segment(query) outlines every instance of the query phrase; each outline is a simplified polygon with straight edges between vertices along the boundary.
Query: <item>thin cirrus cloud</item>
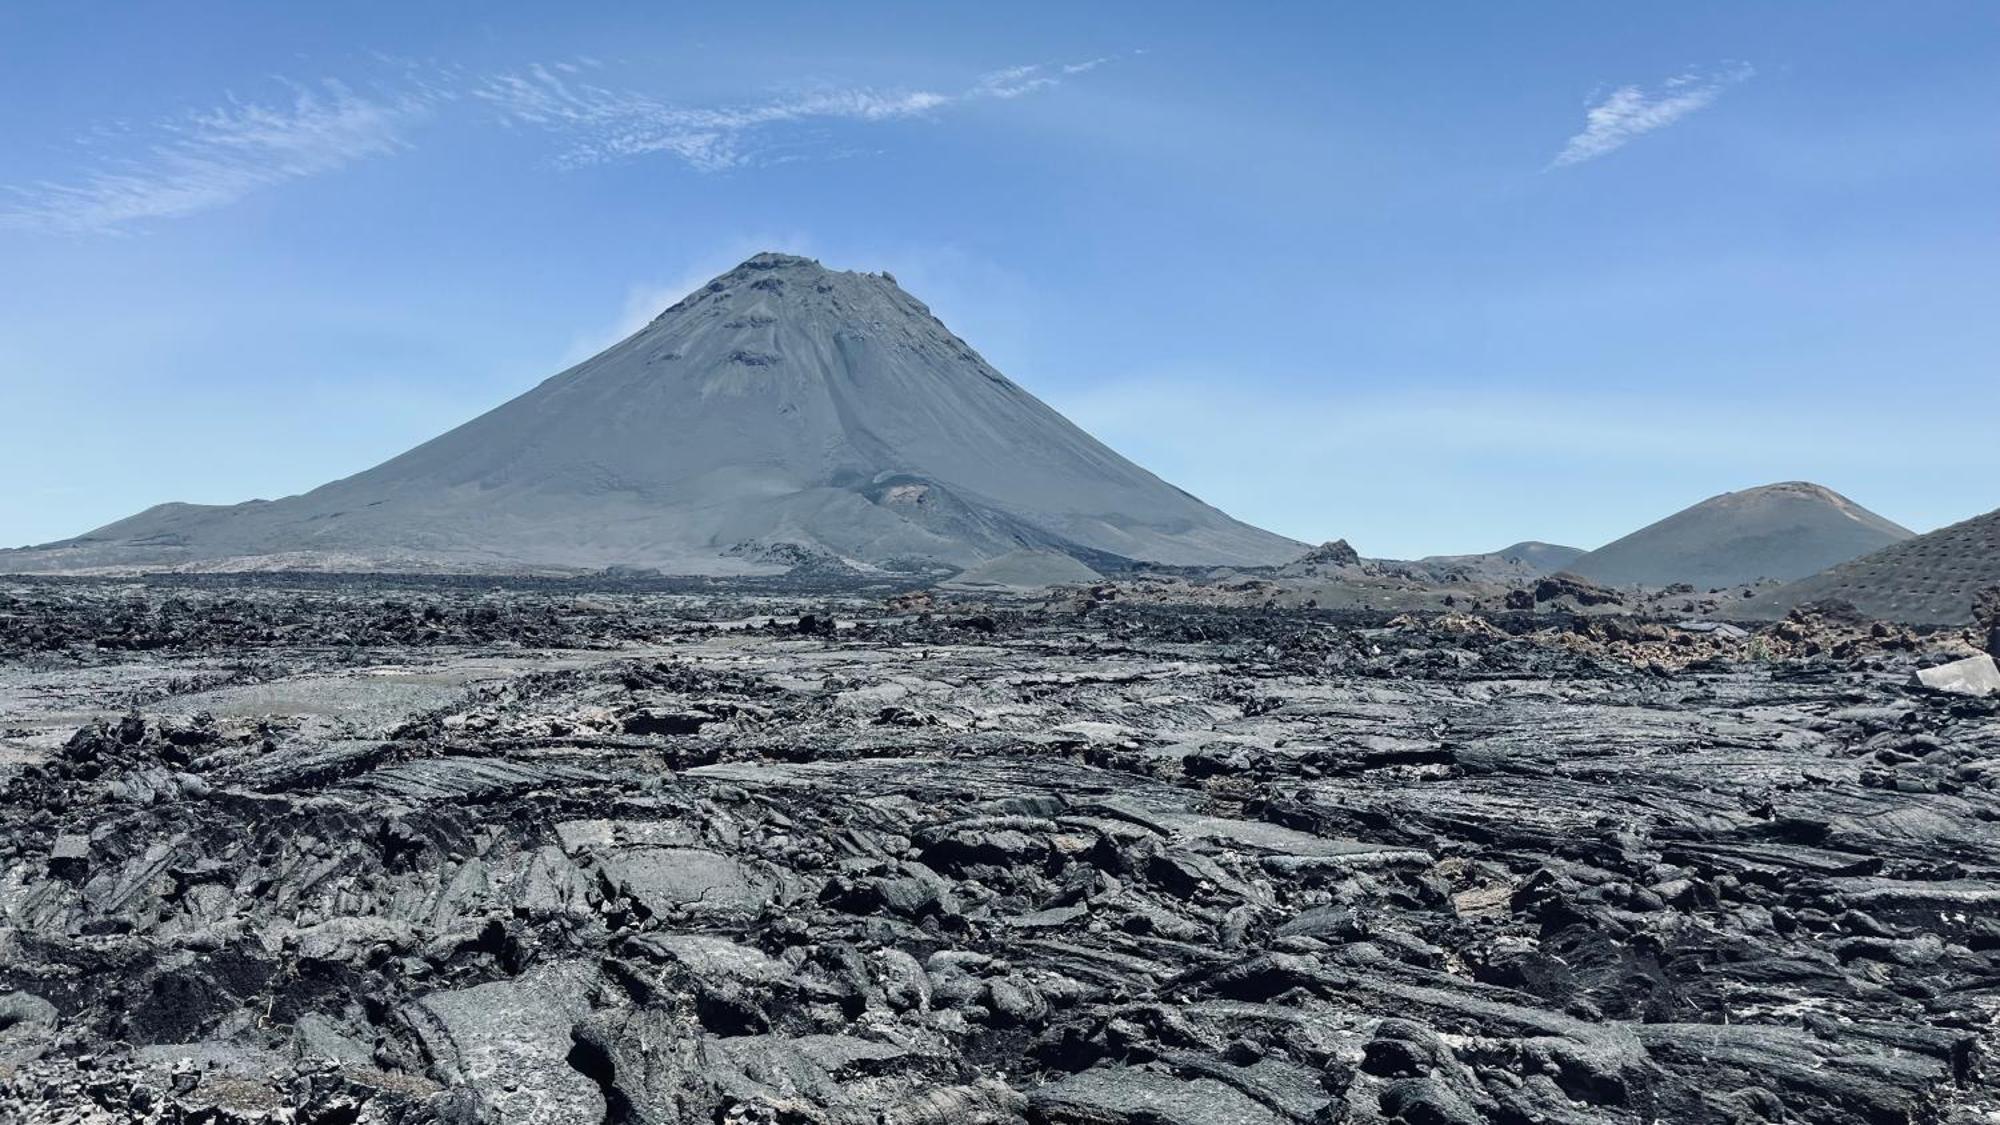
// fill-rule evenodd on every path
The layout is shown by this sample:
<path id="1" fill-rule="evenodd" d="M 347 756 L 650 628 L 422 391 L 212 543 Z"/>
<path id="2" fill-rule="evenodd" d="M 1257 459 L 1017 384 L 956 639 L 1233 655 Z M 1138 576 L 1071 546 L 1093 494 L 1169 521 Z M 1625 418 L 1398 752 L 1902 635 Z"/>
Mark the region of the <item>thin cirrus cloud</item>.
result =
<path id="1" fill-rule="evenodd" d="M 668 155 L 703 173 L 755 165 L 786 126 L 835 121 L 874 123 L 919 117 L 983 99 L 1009 99 L 1050 88 L 1108 62 L 1102 58 L 1067 64 L 1033 64 L 989 72 L 958 93 L 830 87 L 729 107 L 682 106 L 636 90 L 607 88 L 587 80 L 605 64 L 585 58 L 485 77 L 447 71 L 406 75 L 391 89 L 362 93 L 332 79 L 315 86 L 290 86 L 290 98 L 259 103 L 232 99 L 216 107 L 157 122 L 137 153 L 100 161 L 69 180 L 41 180 L 0 187 L 0 226 L 56 233 L 104 233 L 225 207 L 255 192 L 414 147 L 412 133 L 451 102 L 484 104 L 507 126 L 538 127 L 562 138 L 556 164 L 571 167 L 656 155 Z"/>
<path id="2" fill-rule="evenodd" d="M 576 71 L 533 66 L 522 72 L 492 77 L 473 89 L 472 95 L 493 107 L 504 124 L 536 126 L 562 135 L 568 144 L 557 160 L 568 166 L 596 164 L 658 154 L 670 155 L 703 172 L 721 171 L 755 163 L 772 130 L 782 126 L 815 121 L 881 122 L 922 116 L 981 99 L 1010 99 L 1060 85 L 1066 78 L 1092 70 L 1110 60 L 1101 58 L 1071 64 L 1017 66 L 986 73 L 963 91 L 944 93 L 928 90 L 824 89 L 733 107 L 705 108 L 676 105 L 636 91 L 608 88 L 578 80 Z"/>
<path id="3" fill-rule="evenodd" d="M 1642 136 L 1672 124 L 1716 101 L 1727 89 L 1750 78 L 1755 72 L 1749 64 L 1733 63 L 1708 72 L 1690 71 L 1669 79 L 1652 92 L 1635 85 L 1620 86 L 1587 110 L 1585 129 L 1571 137 L 1551 163 L 1550 168 L 1578 165 L 1604 156 Z"/>
<path id="4" fill-rule="evenodd" d="M 0 206 L 0 224 L 60 232 L 111 232 L 141 221 L 183 216 L 231 204 L 259 189 L 326 172 L 407 147 L 406 131 L 438 101 L 437 93 L 419 88 L 384 97 L 359 94 L 339 82 L 328 81 L 317 87 L 294 87 L 288 101 L 261 103 L 234 101 L 158 123 L 155 137 L 139 155 L 106 161 L 69 183 L 42 181 L 8 187 L 11 202 Z"/>

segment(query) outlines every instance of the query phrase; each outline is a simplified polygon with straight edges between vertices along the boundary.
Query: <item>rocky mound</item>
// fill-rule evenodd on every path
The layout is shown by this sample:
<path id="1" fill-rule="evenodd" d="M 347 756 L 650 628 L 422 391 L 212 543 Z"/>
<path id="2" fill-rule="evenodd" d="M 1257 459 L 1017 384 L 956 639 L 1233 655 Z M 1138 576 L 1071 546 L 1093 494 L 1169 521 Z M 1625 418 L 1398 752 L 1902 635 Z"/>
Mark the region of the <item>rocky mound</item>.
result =
<path id="1" fill-rule="evenodd" d="M 1682 582 L 1705 588 L 1749 583 L 1764 579 L 1791 581 L 1912 537 L 1914 533 L 1815 483 L 1785 482 L 1715 496 L 1571 561 L 1563 570 L 1606 584 L 1663 586 Z"/>
<path id="2" fill-rule="evenodd" d="M 1624 598 L 1616 591 L 1599 585 L 1570 572 L 1562 571 L 1542 578 L 1531 588 L 1510 592 L 1505 603 L 1510 610 L 1532 609 L 1539 605 L 1555 603 L 1562 607 L 1571 609 L 1624 604 Z"/>
<path id="3" fill-rule="evenodd" d="M 1334 572 L 1361 568 L 1363 564 L 1358 552 L 1344 538 L 1324 543 L 1307 551 L 1284 565 L 1279 571 L 1280 575 L 1297 577 L 1316 576 L 1323 572 Z"/>
<path id="4" fill-rule="evenodd" d="M 1995 511 L 1897 544 L 1841 564 L 1745 602 L 1737 611 L 1744 616 L 1777 617 L 1800 605 L 1828 599 L 1843 599 L 1873 617 L 1916 624 L 1960 624 L 1974 621 L 1976 604 L 1983 592 L 2000 584 L 2000 511 Z"/>
<path id="5" fill-rule="evenodd" d="M 832 271 L 807 258 L 761 253 L 703 287 L 628 339 L 477 419 L 379 466 L 296 497 L 228 506 L 165 504 L 71 540 L 0 555 L 0 571 L 41 571 L 123 567 L 503 570 L 650 567 L 677 574 L 759 573 L 774 568 L 755 557 L 782 543 L 856 563 L 904 568 L 969 565 L 1023 548 L 1060 552 L 1100 565 L 1136 560 L 1182 565 L 1275 565 L 1296 557 L 1302 545 L 1232 519 L 1114 453 L 994 369 L 887 275 Z"/>

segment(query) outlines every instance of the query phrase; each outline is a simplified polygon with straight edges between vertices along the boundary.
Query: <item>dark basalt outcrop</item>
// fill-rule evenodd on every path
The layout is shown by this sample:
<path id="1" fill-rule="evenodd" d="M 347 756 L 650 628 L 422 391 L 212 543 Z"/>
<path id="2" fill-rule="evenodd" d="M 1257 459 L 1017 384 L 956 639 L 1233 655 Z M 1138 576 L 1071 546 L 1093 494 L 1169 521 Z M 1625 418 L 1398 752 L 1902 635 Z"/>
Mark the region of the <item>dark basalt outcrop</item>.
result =
<path id="1" fill-rule="evenodd" d="M 1566 599 L 1580 607 L 1623 604 L 1624 598 L 1620 593 L 1572 573 L 1559 572 L 1539 580 L 1532 589 L 1533 601 L 1538 604 Z"/>

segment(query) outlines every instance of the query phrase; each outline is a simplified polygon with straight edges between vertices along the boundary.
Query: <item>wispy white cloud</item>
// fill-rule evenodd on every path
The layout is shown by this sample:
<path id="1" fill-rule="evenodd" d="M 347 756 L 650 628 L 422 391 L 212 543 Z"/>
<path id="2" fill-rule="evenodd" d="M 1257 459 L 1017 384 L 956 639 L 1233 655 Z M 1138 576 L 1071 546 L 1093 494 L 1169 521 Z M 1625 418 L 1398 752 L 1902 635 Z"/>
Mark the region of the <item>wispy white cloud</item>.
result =
<path id="1" fill-rule="evenodd" d="M 538 126 L 564 135 L 569 144 L 558 160 L 565 165 L 594 164 L 652 154 L 669 154 L 704 172 L 747 164 L 749 138 L 760 129 L 818 118 L 876 122 L 920 115 L 947 103 L 948 97 L 924 91 L 885 92 L 862 88 L 816 90 L 798 96 L 732 107 L 714 108 L 681 106 L 638 91 L 612 89 L 576 81 L 539 63 L 521 72 L 494 76 L 473 87 L 471 95 L 498 110 L 502 123 Z"/>
<path id="2" fill-rule="evenodd" d="M 328 172 L 411 147 L 412 126 L 454 103 L 473 101 L 494 110 L 501 125 L 542 129 L 561 138 L 558 166 L 582 166 L 662 153 L 704 172 L 799 159 L 779 130 L 813 122 L 875 123 L 928 116 L 979 99 L 1010 99 L 1050 88 L 1111 61 L 1102 57 L 1068 64 L 1031 64 L 986 73 L 958 92 L 830 86 L 725 107 L 680 104 L 647 92 L 598 83 L 608 65 L 587 55 L 492 75 L 469 74 L 459 67 L 378 54 L 374 62 L 397 73 L 367 94 L 330 79 L 313 86 L 287 84 L 288 98 L 258 102 L 230 99 L 215 107 L 142 126 L 125 120 L 91 127 L 77 140 L 88 164 L 72 178 L 39 180 L 0 187 L 0 226 L 59 232 L 112 232 L 151 220 L 189 215 L 229 205 L 260 189 Z"/>
<path id="3" fill-rule="evenodd" d="M 69 232 L 115 230 L 139 220 L 184 216 L 233 203 L 260 188 L 333 170 L 405 147 L 404 130 L 436 101 L 436 94 L 417 87 L 388 96 L 359 94 L 341 83 L 329 80 L 316 87 L 293 87 L 289 101 L 264 103 L 233 101 L 159 123 L 151 142 L 140 155 L 104 160 L 72 183 L 43 181 L 8 187 L 11 202 L 0 206 L 0 225 Z M 104 147 L 102 132 L 88 134 L 98 148 Z"/>
<path id="4" fill-rule="evenodd" d="M 968 92 L 968 96 L 1009 99 L 1059 84 L 1060 78 L 1043 65 L 1036 64 L 1006 68 L 983 75 L 975 86 Z"/>
<path id="5" fill-rule="evenodd" d="M 584 83 L 542 64 L 491 78 L 474 87 L 471 94 L 496 109 L 503 123 L 541 127 L 562 134 L 569 143 L 558 161 L 566 165 L 587 165 L 657 154 L 670 155 L 701 171 L 720 171 L 759 162 L 769 132 L 783 126 L 815 121 L 881 122 L 929 116 L 980 99 L 1011 99 L 1060 85 L 1066 77 L 1094 69 L 1110 60 L 1102 58 L 1069 64 L 1029 64 L 985 73 L 964 90 L 949 92 L 922 89 L 826 88 L 728 107 L 695 107 L 670 102 L 643 92 Z"/>
<path id="6" fill-rule="evenodd" d="M 1549 167 L 1566 167 L 1599 158 L 1650 132 L 1663 128 L 1713 103 L 1728 88 L 1750 78 L 1756 72 L 1746 63 L 1731 63 L 1710 71 L 1690 71 L 1669 79 L 1653 92 L 1632 84 L 1615 89 L 1587 110 L 1585 129 L 1571 137 Z"/>

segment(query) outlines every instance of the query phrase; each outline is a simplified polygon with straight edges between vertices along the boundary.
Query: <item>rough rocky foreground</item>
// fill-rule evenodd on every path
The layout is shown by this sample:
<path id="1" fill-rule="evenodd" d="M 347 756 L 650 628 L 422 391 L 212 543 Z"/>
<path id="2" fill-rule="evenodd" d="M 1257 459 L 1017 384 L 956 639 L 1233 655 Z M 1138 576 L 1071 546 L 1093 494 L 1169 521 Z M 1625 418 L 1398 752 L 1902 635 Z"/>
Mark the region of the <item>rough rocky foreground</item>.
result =
<path id="1" fill-rule="evenodd" d="M 2000 1118 L 1992 1052 L 2000 1043 L 2000 700 L 1927 692 L 1911 676 L 1961 640 L 1801 620 L 1748 636 L 1599 618 L 1576 622 L 1123 604 L 1100 595 L 1031 606 L 617 593 L 438 585 L 283 588 L 37 583 L 0 591 L 0 1120 L 87 1122 L 1017 1122 L 1155 1125 L 1642 1121 L 1989 1122 Z"/>

